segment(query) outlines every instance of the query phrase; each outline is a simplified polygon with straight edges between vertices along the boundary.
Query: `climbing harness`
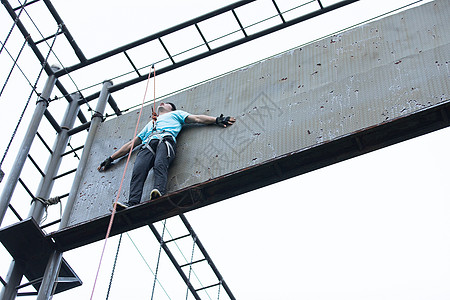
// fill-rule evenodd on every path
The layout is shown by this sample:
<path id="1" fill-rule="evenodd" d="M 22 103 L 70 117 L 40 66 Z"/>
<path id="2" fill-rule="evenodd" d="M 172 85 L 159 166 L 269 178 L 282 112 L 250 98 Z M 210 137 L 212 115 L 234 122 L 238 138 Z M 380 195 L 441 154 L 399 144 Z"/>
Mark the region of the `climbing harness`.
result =
<path id="1" fill-rule="evenodd" d="M 161 136 L 161 134 L 165 131 L 161 131 L 159 132 L 155 132 L 151 134 L 149 138 L 150 138 L 149 142 L 144 144 L 142 147 L 148 149 L 155 157 L 156 155 L 155 150 L 152 149 L 150 145 L 151 137 L 156 137 L 158 140 L 157 148 L 161 143 L 165 143 L 167 148 L 167 158 L 170 158 L 172 153 L 176 154 L 171 143 L 165 137 L 167 136 Z"/>

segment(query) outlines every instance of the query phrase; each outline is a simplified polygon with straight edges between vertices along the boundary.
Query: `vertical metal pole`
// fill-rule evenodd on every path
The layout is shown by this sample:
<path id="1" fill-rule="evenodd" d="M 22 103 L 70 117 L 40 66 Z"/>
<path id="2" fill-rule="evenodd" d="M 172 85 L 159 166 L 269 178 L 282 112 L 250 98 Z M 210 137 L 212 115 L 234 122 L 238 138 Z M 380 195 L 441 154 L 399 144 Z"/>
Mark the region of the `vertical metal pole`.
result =
<path id="1" fill-rule="evenodd" d="M 51 74 L 47 80 L 42 93 L 38 101 L 33 115 L 21 146 L 18 153 L 13 167 L 5 184 L 4 189 L 0 198 L 0 224 L 1 224 L 12 196 L 14 190 L 25 162 L 38 128 L 48 104 L 48 99 L 50 98 L 52 90 L 56 82 L 56 77 Z M 7 285 L 2 290 L 0 294 L 0 299 L 5 300 L 14 299 L 17 293 L 16 287 L 19 285 L 23 275 L 23 268 L 18 262 L 14 261 L 10 264 L 10 270 L 7 275 L 6 279 Z M 52 70 L 56 72 L 60 68 L 56 66 L 52 66 Z"/>
<path id="2" fill-rule="evenodd" d="M 21 281 L 23 276 L 24 268 L 22 264 L 20 262 L 16 261 L 12 261 L 10 265 L 10 267 L 5 280 L 6 280 L 7 284 L 2 290 L 0 293 L 0 299 L 5 300 L 10 300 L 15 299 L 16 295 L 17 295 L 17 291 L 16 287 L 20 284 Z"/>
<path id="3" fill-rule="evenodd" d="M 67 226 L 68 220 L 70 216 L 73 205 L 76 199 L 76 194 L 78 189 L 81 182 L 82 176 L 86 167 L 88 156 L 93 144 L 98 127 L 101 122 L 109 95 L 108 88 L 113 84 L 112 81 L 105 81 L 102 88 L 96 108 L 96 113 L 92 118 L 90 127 L 89 131 L 77 169 L 74 181 L 71 188 L 62 218 L 60 224 L 60 230 Z"/>
<path id="4" fill-rule="evenodd" d="M 38 102 L 21 146 L 18 151 L 15 162 L 5 183 L 4 188 L 0 197 L 0 226 L 5 215 L 12 196 L 25 162 L 38 128 L 48 104 L 48 99 L 49 99 L 53 88 L 56 82 L 56 77 L 52 74 L 47 80 L 42 93 Z M 60 68 L 56 66 L 52 66 L 52 70 L 56 73 Z"/>
<path id="5" fill-rule="evenodd" d="M 109 95 L 108 88 L 112 85 L 112 81 L 105 81 L 97 104 L 96 111 L 92 119 L 89 132 L 75 176 L 62 218 L 60 224 L 60 229 L 61 229 L 67 226 L 68 221 L 76 196 L 77 191 L 80 184 L 82 175 L 84 172 L 92 145 L 93 144 L 98 127 L 101 122 Z M 58 251 L 54 251 L 50 257 L 43 278 L 38 294 L 37 300 L 46 300 L 51 298 L 57 279 L 62 258 L 62 253 Z"/>
<path id="6" fill-rule="evenodd" d="M 47 164 L 45 171 L 45 175 L 42 179 L 36 193 L 36 197 L 41 197 L 45 199 L 49 198 L 54 182 L 53 178 L 57 175 L 62 159 L 62 155 L 64 152 L 69 139 L 68 130 L 72 128 L 75 122 L 79 109 L 78 101 L 80 98 L 79 93 L 72 95 L 72 102 L 69 103 L 61 125 L 61 132 L 59 132 L 52 150 L 52 154 Z M 44 204 L 38 201 L 33 201 L 32 206 L 30 210 L 29 217 L 32 217 L 39 223 L 43 215 L 45 208 Z"/>

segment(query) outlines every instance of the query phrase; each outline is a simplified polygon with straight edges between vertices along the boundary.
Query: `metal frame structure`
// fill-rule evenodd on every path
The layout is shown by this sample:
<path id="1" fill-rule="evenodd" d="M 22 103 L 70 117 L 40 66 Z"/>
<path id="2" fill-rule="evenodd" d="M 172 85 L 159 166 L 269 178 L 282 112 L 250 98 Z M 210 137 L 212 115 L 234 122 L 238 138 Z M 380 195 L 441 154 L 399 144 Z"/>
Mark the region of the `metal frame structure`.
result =
<path id="1" fill-rule="evenodd" d="M 267 35 L 358 1 L 359 0 L 344 0 L 325 7 L 320 0 L 313 0 L 301 4 L 317 6 L 312 12 L 287 20 L 275 0 L 271 0 L 280 23 L 249 35 L 236 9 L 250 4 L 256 0 L 242 0 L 162 31 L 148 36 L 91 58 L 85 56 L 61 18 L 50 0 L 37 0 L 26 2 L 22 6 L 14 8 L 5 0 L 2 3 L 33 52 L 48 77 L 47 84 L 42 93 L 35 92 L 39 97 L 35 112 L 22 146 L 23 151 L 17 155 L 15 167 L 8 176 L 7 183 L 0 200 L 0 224 L 8 208 L 16 215 L 23 227 L 12 226 L 0 232 L 0 238 L 11 253 L 16 253 L 15 261 L 11 265 L 7 280 L 0 278 L 5 290 L 2 299 L 13 299 L 17 295 L 29 295 L 17 293 L 23 275 L 28 274 L 35 277 L 29 282 L 39 290 L 38 299 L 47 299 L 51 297 L 56 282 L 58 282 L 58 292 L 80 285 L 81 281 L 62 258 L 62 252 L 99 239 L 98 231 L 88 232 L 91 236 L 71 230 L 57 233 L 51 237 L 55 242 L 44 247 L 36 254 L 21 252 L 24 245 L 30 242 L 29 236 L 38 240 L 43 228 L 59 223 L 64 224 L 66 220 L 58 220 L 42 226 L 35 224 L 41 221 L 46 205 L 38 201 L 33 202 L 29 217 L 24 220 L 16 211 L 10 202 L 17 182 L 21 183 L 32 199 L 49 198 L 54 180 L 81 171 L 83 167 L 83 156 L 77 168 L 58 175 L 59 166 L 63 157 L 89 147 L 89 134 L 85 145 L 66 150 L 69 138 L 88 129 L 93 132 L 103 118 L 107 103 L 117 117 L 123 113 L 111 94 L 146 80 L 154 74 L 141 74 L 142 70 L 156 62 L 149 62 L 147 66 L 140 67 L 132 60 L 131 50 L 155 41 L 164 49 L 166 56 L 162 61 L 168 62 L 167 66 L 158 69 L 155 75 L 160 75 Z M 429 126 L 419 129 L 408 125 L 412 123 L 408 117 L 386 124 L 384 128 L 373 128 L 371 132 L 338 140 L 327 145 L 340 150 L 338 157 L 332 158 L 333 162 L 358 155 L 396 142 L 412 131 L 417 135 L 432 131 L 449 125 L 447 120 L 441 122 L 442 115 L 447 116 L 450 104 L 446 103 L 435 109 L 424 111 L 418 116 L 424 120 L 431 120 Z M 63 85 L 62 79 L 76 71 L 119 55 L 124 55 L 133 70 L 133 78 L 114 84 L 110 81 L 103 82 L 102 90 L 85 97 L 79 89 L 71 91 Z M 324 160 L 320 153 L 329 152 L 329 148 L 319 147 L 305 153 L 294 153 L 275 162 L 249 170 L 241 176 L 274 170 L 275 178 L 267 179 L 270 183 L 309 171 L 330 163 L 330 159 Z M 29 32 L 20 19 L 20 13 L 24 8 L 39 2 L 43 2 L 59 28 L 55 34 L 35 41 L 31 37 Z M 214 48 L 202 32 L 200 24 L 223 14 L 232 14 L 236 20 L 241 38 Z M 193 26 L 204 43 L 199 46 L 208 50 L 177 61 L 177 54 L 173 54 L 163 41 L 166 36 Z M 55 39 L 60 36 L 64 36 L 80 63 L 59 69 L 52 68 L 37 45 L 48 40 Z M 48 109 L 53 86 L 57 87 L 62 96 L 68 101 L 68 108 L 63 122 L 59 125 Z M 43 177 L 37 193 L 34 195 L 19 176 L 27 157 Z M 163 217 L 170 217 L 173 212 L 162 216 L 136 215 L 131 225 L 126 221 L 127 215 L 132 213 L 123 213 L 123 218 L 117 221 L 125 223 L 121 230 L 126 230 L 145 225 L 149 225 L 156 238 L 161 237 L 151 223 Z M 30 155 L 29 150 L 36 135 L 51 154 L 46 170 L 42 170 Z M 53 150 L 36 130 L 44 115 L 58 135 Z M 180 215 L 187 228 L 216 274 L 224 289 L 234 298 L 192 229 L 184 216 Z M 98 103 L 90 122 L 79 107 L 98 99 Z M 210 202 L 205 205 L 221 200 L 210 196 L 218 191 L 212 186 L 206 186 L 201 193 L 203 198 L 208 198 Z M 249 182 L 248 190 L 267 183 L 256 176 L 253 182 Z M 390 128 L 390 136 L 386 138 L 383 146 L 376 142 L 386 129 Z M 173 196 L 171 200 L 181 203 L 186 200 L 186 194 L 182 192 Z M 24 240 L 11 242 L 20 230 L 26 231 Z M 49 264 L 37 266 L 31 262 L 37 261 L 36 255 Z M 91 226 L 104 226 L 105 220 L 101 219 Z M 73 128 L 76 116 L 82 125 Z M 22 265 L 24 260 L 31 265 Z M 69 192 L 61 197 L 71 196 Z M 114 228 L 116 235 L 120 230 Z M 240 180 L 239 177 L 230 180 Z M 397 128 L 404 128 L 401 132 Z M 67 285 L 61 284 L 65 280 Z M 58 275 L 61 264 L 61 273 Z"/>
<path id="2" fill-rule="evenodd" d="M 76 172 L 76 169 L 57 175 L 62 158 L 86 147 L 88 143 L 64 152 L 70 136 L 82 132 L 88 128 L 93 129 L 103 118 L 106 100 L 116 115 L 122 114 L 111 94 L 147 79 L 149 74 L 142 75 L 127 52 L 152 41 L 158 41 L 168 56 L 163 60 L 170 60 L 171 64 L 157 70 L 156 76 L 162 74 L 277 31 L 352 3 L 359 0 L 344 0 L 324 8 L 320 0 L 309 1 L 301 5 L 312 4 L 317 5 L 317 10 L 288 21 L 280 10 L 275 0 L 271 0 L 280 20 L 279 24 L 253 34 L 248 34 L 236 12 L 237 8 L 250 4 L 256 0 L 242 0 L 144 38 L 91 58 L 85 56 L 61 18 L 50 0 L 41 0 L 45 5 L 57 24 L 58 30 L 53 35 L 34 41 L 27 29 L 20 19 L 20 15 L 25 8 L 41 1 L 26 1 L 21 6 L 14 8 L 6 0 L 2 3 L 17 27 L 32 50 L 45 72 L 49 77 L 47 86 L 41 94 L 33 90 L 39 97 L 34 116 L 22 146 L 22 152 L 17 156 L 15 166 L 8 178 L 7 187 L 3 192 L 0 204 L 0 223 L 8 207 L 27 228 L 24 236 L 29 237 L 38 234 L 44 228 L 62 221 L 58 220 L 39 227 L 34 220 L 41 221 L 46 205 L 38 201 L 34 201 L 30 213 L 30 217 L 24 221 L 11 204 L 10 201 L 16 185 L 18 181 L 33 199 L 48 198 L 54 180 Z M 85 67 L 110 58 L 117 55 L 124 55 L 135 71 L 135 78 L 114 85 L 108 84 L 103 87 L 103 97 L 100 92 L 84 97 L 80 91 L 69 92 L 59 79 Z M 240 29 L 241 38 L 218 47 L 211 46 L 198 25 L 203 21 L 209 20 L 226 13 L 232 13 Z M 177 62 L 176 57 L 164 43 L 163 39 L 172 33 L 191 27 L 195 27 L 203 41 L 207 51 L 189 57 Z M 1 279 L 2 284 L 7 287 L 3 295 L 4 299 L 15 298 L 23 273 L 32 276 L 27 268 L 41 268 L 32 263 L 37 258 L 21 252 L 22 243 L 6 243 L 6 248 L 17 255 L 6 280 Z M 38 45 L 49 40 L 55 40 L 59 36 L 64 36 L 80 63 L 59 70 L 51 67 L 46 58 L 39 49 Z M 59 266 L 62 260 L 62 253 L 47 249 L 39 253 L 45 261 L 53 258 L 53 264 L 49 263 L 42 285 L 38 278 L 31 279 L 30 283 L 40 290 L 38 299 L 45 299 L 51 296 L 55 282 L 62 282 L 61 278 L 57 279 Z M 54 84 L 69 104 L 65 119 L 60 126 L 47 108 L 51 101 L 50 96 Z M 19 176 L 27 157 L 43 177 L 38 193 L 34 195 Z M 28 152 L 36 135 L 52 155 L 44 172 Z M 44 115 L 58 135 L 54 148 L 50 148 L 45 140 L 36 129 Z M 57 292 L 82 284 L 80 280 L 63 261 L 64 277 L 70 276 L 69 285 L 59 283 Z M 101 97 L 91 121 L 87 119 L 79 107 Z M 3 237 L 7 240 L 16 234 L 20 227 L 12 226 L 11 231 L 3 230 Z M 73 128 L 75 114 L 83 125 Z M 203 247 L 201 246 L 209 262 L 212 267 L 212 262 Z M 25 260 L 31 267 L 22 265 L 21 260 Z M 186 225 L 190 230 L 191 234 L 195 235 L 190 225 Z M 220 282 L 224 285 L 223 278 L 219 277 Z M 82 167 L 82 159 L 77 170 Z M 60 196 L 65 198 L 71 193 Z M 188 224 L 184 217 L 184 223 Z"/>

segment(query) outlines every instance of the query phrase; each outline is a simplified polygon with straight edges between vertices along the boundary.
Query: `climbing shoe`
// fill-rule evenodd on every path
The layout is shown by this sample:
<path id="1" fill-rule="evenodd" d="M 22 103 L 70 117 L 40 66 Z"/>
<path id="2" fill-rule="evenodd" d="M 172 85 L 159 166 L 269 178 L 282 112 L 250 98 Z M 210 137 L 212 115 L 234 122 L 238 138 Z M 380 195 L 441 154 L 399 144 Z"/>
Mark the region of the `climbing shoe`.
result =
<path id="1" fill-rule="evenodd" d="M 157 189 L 153 189 L 151 192 L 150 196 L 150 200 L 153 200 L 158 198 L 162 196 L 161 192 Z"/>
<path id="2" fill-rule="evenodd" d="M 119 211 L 123 210 L 130 207 L 138 204 L 139 203 L 125 202 L 117 202 L 116 210 Z"/>

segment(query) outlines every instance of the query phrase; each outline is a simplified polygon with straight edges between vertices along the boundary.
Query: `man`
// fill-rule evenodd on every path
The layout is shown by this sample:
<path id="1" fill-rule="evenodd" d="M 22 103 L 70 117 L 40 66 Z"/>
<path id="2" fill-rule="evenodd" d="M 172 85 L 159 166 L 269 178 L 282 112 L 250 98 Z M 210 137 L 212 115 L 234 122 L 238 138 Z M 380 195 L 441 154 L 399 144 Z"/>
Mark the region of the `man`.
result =
<path id="1" fill-rule="evenodd" d="M 150 199 L 155 199 L 165 194 L 166 190 L 169 164 L 170 165 L 175 157 L 176 149 L 176 138 L 184 123 L 216 124 L 224 128 L 231 125 L 235 122 L 235 118 L 221 116 L 216 118 L 211 116 L 203 115 L 193 115 L 181 110 L 177 110 L 173 103 L 161 103 L 158 107 L 158 114 L 153 116 L 155 120 L 150 121 L 134 139 L 124 145 L 99 165 L 98 169 L 100 172 L 108 169 L 114 160 L 128 154 L 131 148 L 143 144 L 137 155 L 132 174 L 130 185 L 130 190 L 128 202 L 117 204 L 122 208 L 132 206 L 140 203 L 145 181 L 150 170 L 153 166 L 154 172 L 154 187 L 151 192 Z"/>

